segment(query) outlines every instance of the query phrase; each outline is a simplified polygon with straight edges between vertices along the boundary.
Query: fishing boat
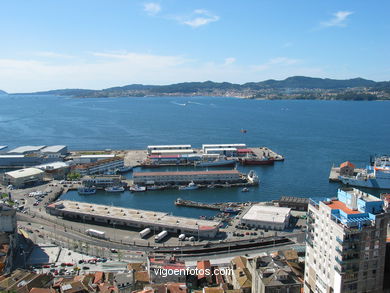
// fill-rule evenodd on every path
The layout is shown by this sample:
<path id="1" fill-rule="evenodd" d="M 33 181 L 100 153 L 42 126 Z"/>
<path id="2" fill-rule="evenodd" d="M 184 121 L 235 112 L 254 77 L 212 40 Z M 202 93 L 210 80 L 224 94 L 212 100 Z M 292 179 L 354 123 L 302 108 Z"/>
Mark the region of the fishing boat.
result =
<path id="1" fill-rule="evenodd" d="M 122 186 L 112 186 L 110 187 L 106 187 L 105 190 L 107 192 L 122 192 L 126 189 Z"/>
<path id="2" fill-rule="evenodd" d="M 96 188 L 92 187 L 81 187 L 79 188 L 78 189 L 78 193 L 81 195 L 88 195 L 95 194 L 96 192 Z"/>
<path id="3" fill-rule="evenodd" d="M 180 186 L 179 189 L 180 190 L 195 190 L 199 188 L 200 187 L 193 182 L 190 182 L 188 185 L 184 186 Z"/>
<path id="4" fill-rule="evenodd" d="M 144 192 L 146 191 L 146 187 L 142 186 L 135 185 L 131 186 L 130 186 L 129 190 L 132 192 Z"/>

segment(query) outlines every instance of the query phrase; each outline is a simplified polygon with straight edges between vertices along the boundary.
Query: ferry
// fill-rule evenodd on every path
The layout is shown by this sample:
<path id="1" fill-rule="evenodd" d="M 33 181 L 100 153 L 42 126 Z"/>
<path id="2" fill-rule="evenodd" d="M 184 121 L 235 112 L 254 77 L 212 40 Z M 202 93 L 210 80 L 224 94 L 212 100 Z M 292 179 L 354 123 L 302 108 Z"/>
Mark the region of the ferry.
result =
<path id="1" fill-rule="evenodd" d="M 133 185 L 134 186 L 130 186 L 129 190 L 132 192 L 145 192 L 147 188 L 143 186 Z"/>
<path id="2" fill-rule="evenodd" d="M 200 187 L 193 182 L 190 182 L 188 185 L 184 186 L 180 186 L 179 189 L 180 190 L 195 190 L 199 188 Z"/>
<path id="3" fill-rule="evenodd" d="M 111 187 L 106 187 L 105 190 L 107 192 L 122 192 L 126 189 L 122 186 L 113 186 Z"/>
<path id="4" fill-rule="evenodd" d="M 218 158 L 210 160 L 208 159 L 197 162 L 196 161 L 194 165 L 197 167 L 210 167 L 231 166 L 235 166 L 236 162 L 236 160 L 232 159 L 228 159 L 225 157 L 223 158 Z"/>
<path id="5" fill-rule="evenodd" d="M 95 194 L 96 192 L 96 188 L 92 187 L 81 187 L 79 188 L 78 189 L 78 193 L 81 195 L 88 195 Z"/>
<path id="6" fill-rule="evenodd" d="M 340 181 L 345 185 L 375 189 L 390 189 L 390 157 L 386 156 L 381 156 L 383 157 L 376 158 L 373 166 L 369 166 L 361 172 L 354 176 L 339 176 Z"/>

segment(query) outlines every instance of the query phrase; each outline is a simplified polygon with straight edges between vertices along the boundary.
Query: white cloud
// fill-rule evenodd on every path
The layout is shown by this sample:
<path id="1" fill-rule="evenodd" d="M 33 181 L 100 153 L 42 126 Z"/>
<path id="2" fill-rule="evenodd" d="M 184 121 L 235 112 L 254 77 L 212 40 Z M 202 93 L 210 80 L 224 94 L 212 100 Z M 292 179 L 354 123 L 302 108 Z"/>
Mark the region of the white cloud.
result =
<path id="1" fill-rule="evenodd" d="M 150 15 L 154 15 L 158 14 L 161 10 L 161 8 L 160 4 L 154 2 L 144 3 L 144 11 L 148 13 Z"/>
<path id="2" fill-rule="evenodd" d="M 74 58 L 74 56 L 66 54 L 59 53 L 55 52 L 47 51 L 38 51 L 40 52 L 36 52 L 33 54 L 40 57 L 57 58 L 66 58 L 66 59 L 70 58 Z"/>
<path id="3" fill-rule="evenodd" d="M 253 69 L 257 71 L 263 71 L 271 68 L 276 66 L 281 67 L 290 66 L 299 63 L 300 61 L 299 59 L 295 59 L 284 57 L 277 57 L 269 60 L 265 63 L 258 65 L 252 66 Z"/>
<path id="4" fill-rule="evenodd" d="M 229 57 L 225 59 L 224 65 L 228 65 L 233 64 L 236 60 L 237 59 L 233 57 Z"/>
<path id="5" fill-rule="evenodd" d="M 193 11 L 193 15 L 190 17 L 180 20 L 181 23 L 192 27 L 195 28 L 206 25 L 212 22 L 215 22 L 219 20 L 219 16 L 213 14 L 206 10 L 202 9 L 197 9 Z"/>
<path id="6" fill-rule="evenodd" d="M 182 82 L 211 80 L 220 82 L 225 81 L 239 83 L 251 81 L 259 81 L 271 78 L 280 79 L 295 75 L 304 75 L 326 77 L 332 77 L 323 73 L 321 68 L 313 68 L 300 66 L 300 60 L 283 57 L 276 57 L 261 65 L 255 66 L 238 64 L 234 57 L 228 57 L 222 62 L 218 63 L 201 60 L 197 60 L 178 55 L 161 55 L 121 51 L 123 52 L 95 52 L 84 55 L 85 59 L 79 58 L 70 59 L 65 63 L 53 58 L 42 59 L 0 59 L 0 78 L 2 82 L 1 89 L 10 92 L 26 92 L 64 88 L 84 88 L 99 89 L 135 83 L 148 84 L 168 84 Z"/>
<path id="7" fill-rule="evenodd" d="M 320 23 L 321 27 L 333 27 L 337 26 L 338 27 L 342 27 L 346 26 L 347 17 L 354 13 L 350 11 L 339 11 L 335 13 L 333 13 L 333 18 L 327 21 L 323 22 Z"/>

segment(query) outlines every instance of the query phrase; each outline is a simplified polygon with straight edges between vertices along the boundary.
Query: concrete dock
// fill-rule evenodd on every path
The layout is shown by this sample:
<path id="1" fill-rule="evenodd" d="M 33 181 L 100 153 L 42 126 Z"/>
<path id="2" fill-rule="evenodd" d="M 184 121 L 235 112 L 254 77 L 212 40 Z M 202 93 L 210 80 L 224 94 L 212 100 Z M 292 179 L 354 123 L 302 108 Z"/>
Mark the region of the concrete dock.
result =
<path id="1" fill-rule="evenodd" d="M 112 151 L 113 154 L 124 156 L 125 163 L 124 161 L 125 166 L 135 167 L 142 165 L 142 163 L 147 157 L 147 150 L 122 150 L 120 151 Z M 250 147 L 256 155 L 256 156 L 260 158 L 266 156 L 272 158 L 276 161 L 284 161 L 284 156 L 275 152 L 269 148 L 265 147 Z M 200 154 L 202 150 L 198 148 L 194 148 L 194 154 Z M 175 166 L 178 164 L 174 164 Z"/>
<path id="2" fill-rule="evenodd" d="M 340 174 L 340 167 L 335 167 L 333 166 L 330 171 L 329 177 L 329 181 L 332 182 L 341 182 L 339 178 Z M 360 168 L 355 168 L 354 172 L 354 176 L 356 176 L 358 173 L 363 172 L 364 169 Z"/>

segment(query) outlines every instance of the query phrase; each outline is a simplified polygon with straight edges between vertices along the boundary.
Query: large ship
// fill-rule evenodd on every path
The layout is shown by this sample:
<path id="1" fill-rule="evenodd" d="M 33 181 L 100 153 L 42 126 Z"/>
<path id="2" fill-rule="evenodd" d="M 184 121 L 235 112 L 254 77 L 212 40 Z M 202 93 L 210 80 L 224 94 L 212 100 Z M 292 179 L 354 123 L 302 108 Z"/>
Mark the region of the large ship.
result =
<path id="1" fill-rule="evenodd" d="M 243 165 L 274 165 L 275 160 L 271 158 L 263 157 L 264 158 L 250 157 L 243 157 L 245 158 L 240 158 L 240 163 Z"/>
<path id="2" fill-rule="evenodd" d="M 227 159 L 227 158 L 223 156 L 224 157 L 206 157 L 204 158 L 200 161 L 194 163 L 195 166 L 198 167 L 215 167 L 235 166 L 236 162 L 236 160 L 232 159 Z"/>
<path id="3" fill-rule="evenodd" d="M 373 166 L 369 166 L 361 172 L 360 172 L 355 176 L 339 176 L 339 178 L 343 184 L 353 186 L 369 188 L 378 189 L 390 189 L 390 157 L 386 156 L 381 156 L 383 157 L 376 158 L 374 162 Z"/>

